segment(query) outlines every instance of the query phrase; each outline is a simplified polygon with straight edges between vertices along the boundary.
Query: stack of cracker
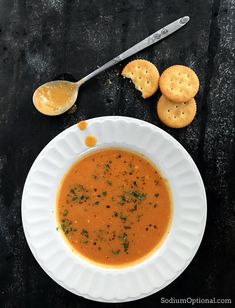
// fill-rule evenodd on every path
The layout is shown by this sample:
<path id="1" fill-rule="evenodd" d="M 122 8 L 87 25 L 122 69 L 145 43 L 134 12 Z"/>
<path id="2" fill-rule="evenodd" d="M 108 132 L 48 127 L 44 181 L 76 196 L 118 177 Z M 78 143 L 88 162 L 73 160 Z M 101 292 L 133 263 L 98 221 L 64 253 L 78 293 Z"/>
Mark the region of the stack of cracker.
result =
<path id="1" fill-rule="evenodd" d="M 163 123 L 170 127 L 175 128 L 181 128 L 186 126 L 190 124 L 193 120 L 196 114 L 196 103 L 194 97 L 197 93 L 199 88 L 199 80 L 196 74 L 193 70 L 188 67 L 181 65 L 175 65 L 166 69 L 162 74 L 159 81 L 159 85 L 162 95 L 159 100 L 157 106 L 157 112 L 160 119 Z"/>

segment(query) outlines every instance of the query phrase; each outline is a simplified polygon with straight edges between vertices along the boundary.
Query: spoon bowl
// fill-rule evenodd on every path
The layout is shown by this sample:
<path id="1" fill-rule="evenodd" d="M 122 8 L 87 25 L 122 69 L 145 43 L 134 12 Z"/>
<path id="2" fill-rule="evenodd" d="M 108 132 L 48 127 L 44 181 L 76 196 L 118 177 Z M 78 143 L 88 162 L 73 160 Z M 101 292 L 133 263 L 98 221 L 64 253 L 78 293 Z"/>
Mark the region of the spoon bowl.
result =
<path id="1" fill-rule="evenodd" d="M 37 110 L 42 113 L 46 115 L 54 116 L 59 115 L 69 110 L 73 106 L 76 101 L 80 84 L 77 82 L 73 82 L 62 80 L 57 80 L 49 82 L 42 85 L 36 89 L 33 95 L 33 103 Z"/>

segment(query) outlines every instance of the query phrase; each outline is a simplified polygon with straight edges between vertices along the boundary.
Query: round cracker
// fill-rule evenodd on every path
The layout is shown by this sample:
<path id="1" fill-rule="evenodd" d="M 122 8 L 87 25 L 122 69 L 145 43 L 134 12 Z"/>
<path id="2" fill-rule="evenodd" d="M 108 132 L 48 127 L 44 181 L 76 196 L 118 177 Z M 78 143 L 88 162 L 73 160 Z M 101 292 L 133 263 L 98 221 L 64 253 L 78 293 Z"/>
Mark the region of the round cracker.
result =
<path id="1" fill-rule="evenodd" d="M 196 108 L 196 103 L 194 98 L 186 102 L 177 104 L 177 103 L 170 101 L 166 96 L 162 95 L 159 100 L 157 106 L 157 112 L 160 119 L 164 124 L 172 128 L 182 128 L 190 124 L 193 120 L 196 114 L 197 106 Z"/>
<path id="2" fill-rule="evenodd" d="M 172 101 L 177 103 L 189 101 L 191 99 L 197 94 L 199 87 L 199 81 L 198 77 L 194 71 L 190 68 L 186 66 L 180 65 L 175 65 L 166 69 L 162 74 L 159 81 L 160 91 L 161 89 L 162 94 L 168 98 Z"/>
<path id="3" fill-rule="evenodd" d="M 137 59 L 130 62 L 125 66 L 121 74 L 125 77 L 131 79 L 137 89 L 142 92 L 142 94 L 143 98 L 147 98 L 151 96 L 156 92 L 158 88 L 159 78 L 159 74 L 158 70 L 154 64 L 149 61 L 141 59 Z"/>

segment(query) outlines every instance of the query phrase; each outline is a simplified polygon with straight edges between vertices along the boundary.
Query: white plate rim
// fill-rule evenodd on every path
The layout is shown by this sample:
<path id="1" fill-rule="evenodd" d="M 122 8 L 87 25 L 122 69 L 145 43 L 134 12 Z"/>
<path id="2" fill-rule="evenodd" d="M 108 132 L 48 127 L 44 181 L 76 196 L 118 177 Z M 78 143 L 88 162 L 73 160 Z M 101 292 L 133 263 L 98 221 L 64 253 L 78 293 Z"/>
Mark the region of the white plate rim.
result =
<path id="1" fill-rule="evenodd" d="M 160 128 L 148 122 L 139 119 L 121 116 L 104 116 L 85 120 L 90 124 L 96 121 L 115 120 L 113 121 L 123 120 L 127 121 L 131 123 L 137 122 L 143 125 L 148 126 L 164 135 L 175 144 L 190 161 L 192 167 L 197 174 L 198 179 L 202 188 L 202 197 L 204 201 L 203 218 L 200 235 L 197 238 L 197 244 L 190 258 L 181 269 L 173 279 L 168 280 L 158 289 L 148 293 L 143 293 L 138 296 L 132 297 L 128 297 L 122 300 L 115 298 L 108 300 L 101 297 L 93 297 L 88 294 L 79 294 L 75 291 L 66 287 L 61 281 L 59 281 L 48 271 L 45 268 L 41 263 L 32 245 L 25 229 L 24 206 L 24 202 L 27 180 L 31 173 L 36 161 L 43 156 L 43 155 L 55 140 L 61 137 L 67 131 L 68 131 L 76 126 L 76 124 L 64 130 L 52 139 L 42 150 L 38 155 L 31 167 L 28 174 L 23 191 L 22 198 L 22 203 L 21 207 L 22 215 L 23 228 L 26 240 L 34 257 L 45 272 L 57 283 L 67 290 L 76 295 L 82 296 L 88 299 L 96 301 L 105 302 L 115 303 L 122 302 L 127 302 L 143 298 L 151 295 L 161 290 L 167 286 L 181 275 L 181 274 L 187 267 L 191 262 L 197 252 L 202 240 L 205 231 L 207 215 L 207 204 L 205 188 L 199 171 L 195 163 L 192 158 L 189 154 L 179 142 L 169 134 Z"/>

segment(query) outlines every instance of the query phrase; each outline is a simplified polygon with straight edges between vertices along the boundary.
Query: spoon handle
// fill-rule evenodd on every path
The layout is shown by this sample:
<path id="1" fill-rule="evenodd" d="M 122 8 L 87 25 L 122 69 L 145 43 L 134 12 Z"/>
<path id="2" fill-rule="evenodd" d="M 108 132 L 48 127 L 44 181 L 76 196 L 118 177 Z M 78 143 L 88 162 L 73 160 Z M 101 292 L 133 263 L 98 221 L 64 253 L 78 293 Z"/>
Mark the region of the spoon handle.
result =
<path id="1" fill-rule="evenodd" d="M 163 39 L 176 31 L 185 25 L 191 19 L 187 16 L 185 16 L 171 23 L 157 31 L 140 42 L 130 48 L 105 64 L 94 71 L 82 79 L 77 83 L 82 84 L 105 70 L 116 64 L 138 52 L 155 43 Z"/>

